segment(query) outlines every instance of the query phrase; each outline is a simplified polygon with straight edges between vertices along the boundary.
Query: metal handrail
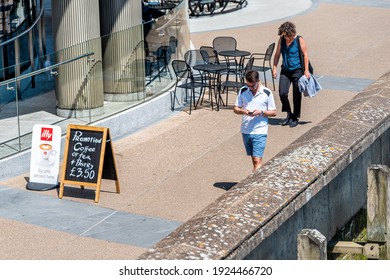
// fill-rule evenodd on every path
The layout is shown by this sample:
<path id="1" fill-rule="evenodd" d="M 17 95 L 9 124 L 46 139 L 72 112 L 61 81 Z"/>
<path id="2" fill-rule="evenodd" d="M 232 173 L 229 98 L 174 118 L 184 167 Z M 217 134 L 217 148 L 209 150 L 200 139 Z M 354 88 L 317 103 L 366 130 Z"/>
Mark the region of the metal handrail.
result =
<path id="1" fill-rule="evenodd" d="M 31 31 L 32 27 L 33 29 L 37 23 L 38 23 L 42 16 L 44 11 L 44 0 L 40 0 L 40 4 L 41 8 L 40 12 L 37 18 L 31 26 L 27 29 L 21 33 L 14 37 L 4 42 L 0 43 L 0 47 L 2 47 L 2 46 L 10 43 L 14 41 Z"/>
<path id="2" fill-rule="evenodd" d="M 0 82 L 0 87 L 6 85 L 7 85 L 12 82 L 15 82 L 19 80 L 23 80 L 23 79 L 37 75 L 51 70 L 56 68 L 60 66 L 77 60 L 82 58 L 90 56 L 95 54 L 94 52 L 90 52 L 70 59 L 65 61 L 63 61 L 53 65 L 37 70 L 11 79 L 5 80 L 7 81 Z"/>

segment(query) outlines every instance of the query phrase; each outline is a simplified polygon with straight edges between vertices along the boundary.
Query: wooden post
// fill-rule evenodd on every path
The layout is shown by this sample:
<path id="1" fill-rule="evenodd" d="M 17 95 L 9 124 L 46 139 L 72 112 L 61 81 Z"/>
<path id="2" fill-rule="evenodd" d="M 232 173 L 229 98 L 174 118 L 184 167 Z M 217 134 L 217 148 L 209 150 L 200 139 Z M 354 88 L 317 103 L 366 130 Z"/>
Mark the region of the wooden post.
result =
<path id="1" fill-rule="evenodd" d="M 390 182 L 390 168 L 384 165 L 372 165 L 368 167 L 367 175 L 368 181 L 367 206 L 367 238 L 368 242 L 386 242 L 386 259 L 390 260 L 390 219 L 390 194 L 389 190 Z"/>
<path id="2" fill-rule="evenodd" d="M 329 244 L 328 249 L 329 253 L 353 254 L 360 254 L 365 256 L 369 259 L 379 259 L 380 255 L 379 250 L 379 244 L 372 243 L 360 244 L 355 242 L 349 241 L 337 241 L 336 243 L 332 242 L 331 243 L 333 244 Z"/>
<path id="3" fill-rule="evenodd" d="M 299 235 L 298 233 L 298 260 L 327 260 L 327 241 L 325 236 L 324 236 L 318 231 L 314 229 L 303 229 Z"/>

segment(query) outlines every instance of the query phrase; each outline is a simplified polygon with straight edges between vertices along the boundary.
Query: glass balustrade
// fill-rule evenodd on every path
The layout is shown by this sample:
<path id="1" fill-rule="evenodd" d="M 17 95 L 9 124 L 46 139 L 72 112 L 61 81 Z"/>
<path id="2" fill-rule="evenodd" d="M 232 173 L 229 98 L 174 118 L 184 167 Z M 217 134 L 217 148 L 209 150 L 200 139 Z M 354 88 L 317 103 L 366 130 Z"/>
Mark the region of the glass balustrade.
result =
<path id="1" fill-rule="evenodd" d="M 0 128 L 0 158 L 8 157 L 31 148 L 32 129 L 35 124 L 48 124 L 60 126 L 64 135 L 69 124 L 90 124 L 146 102 L 168 91 L 174 86 L 175 78 L 171 66 L 171 60 L 183 58 L 185 52 L 190 48 L 187 3 L 182 0 L 175 8 L 165 11 L 165 15 L 144 24 L 76 45 L 59 51 L 41 55 L 42 45 L 38 39 L 38 31 L 34 29 L 15 41 L 15 45 L 6 48 L 28 54 L 11 66 L 0 70 Z M 29 48 L 29 40 L 33 40 L 33 48 Z M 50 46 L 42 46 L 48 50 Z"/>

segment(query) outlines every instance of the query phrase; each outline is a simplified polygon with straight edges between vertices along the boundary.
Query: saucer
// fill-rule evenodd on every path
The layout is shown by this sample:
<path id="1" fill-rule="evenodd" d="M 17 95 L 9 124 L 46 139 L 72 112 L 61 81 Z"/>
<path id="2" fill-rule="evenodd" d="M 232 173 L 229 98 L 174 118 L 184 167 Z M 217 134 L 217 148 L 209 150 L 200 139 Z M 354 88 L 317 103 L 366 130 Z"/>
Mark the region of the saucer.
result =
<path id="1" fill-rule="evenodd" d="M 44 166 L 48 166 L 52 165 L 55 161 L 55 158 L 54 157 L 50 157 L 47 159 L 43 159 L 41 158 L 36 161 L 39 165 Z"/>

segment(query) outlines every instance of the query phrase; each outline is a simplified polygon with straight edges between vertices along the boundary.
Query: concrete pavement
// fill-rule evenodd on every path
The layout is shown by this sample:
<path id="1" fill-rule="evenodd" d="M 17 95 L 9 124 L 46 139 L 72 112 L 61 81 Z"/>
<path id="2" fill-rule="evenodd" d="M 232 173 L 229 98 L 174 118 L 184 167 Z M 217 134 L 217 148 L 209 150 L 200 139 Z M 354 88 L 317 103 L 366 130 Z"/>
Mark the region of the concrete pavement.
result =
<path id="1" fill-rule="evenodd" d="M 56 190 L 41 192 L 25 191 L 27 172 L 1 182 L 0 193 L 0 259 L 135 259 L 153 245 L 247 176 L 251 171 L 251 160 L 245 156 L 239 131 L 240 117 L 233 114 L 231 108 L 236 94 L 231 93 L 229 106 L 217 112 L 206 106 L 194 111 L 191 116 L 183 111 L 175 113 L 171 117 L 135 133 L 121 138 L 114 138 L 114 147 L 122 193 L 116 194 L 113 182 L 103 181 L 99 204 L 93 203 L 94 193 L 92 189 L 80 190 L 77 186 L 65 188 L 64 199 L 58 199 Z M 348 101 L 357 93 L 389 70 L 390 60 L 387 54 L 390 41 L 390 8 L 387 1 L 315 1 L 313 5 L 305 9 L 298 5 L 289 8 L 292 13 L 283 17 L 271 18 L 266 22 L 255 22 L 250 19 L 256 15 L 249 14 L 236 17 L 236 12 L 213 17 L 213 21 L 236 22 L 236 28 L 226 25 L 228 29 L 202 30 L 191 35 L 193 46 L 211 45 L 214 36 L 231 35 L 237 38 L 238 48 L 254 52 L 262 52 L 268 44 L 277 40 L 277 28 L 287 17 L 296 23 L 299 34 L 305 38 L 309 47 L 309 55 L 324 89 L 313 99 L 303 98 L 303 113 L 297 128 L 281 127 L 279 123 L 286 116 L 279 112 L 277 117 L 270 120 L 269 136 L 264 161 L 268 160 L 335 110 Z M 275 5 L 273 1 L 264 1 L 270 4 L 262 10 L 277 14 L 283 4 Z M 256 0 L 250 0 L 248 6 L 239 12 L 252 11 Z M 280 103 L 275 90 L 275 98 L 279 109 Z"/>

